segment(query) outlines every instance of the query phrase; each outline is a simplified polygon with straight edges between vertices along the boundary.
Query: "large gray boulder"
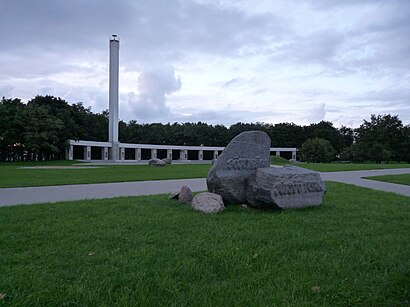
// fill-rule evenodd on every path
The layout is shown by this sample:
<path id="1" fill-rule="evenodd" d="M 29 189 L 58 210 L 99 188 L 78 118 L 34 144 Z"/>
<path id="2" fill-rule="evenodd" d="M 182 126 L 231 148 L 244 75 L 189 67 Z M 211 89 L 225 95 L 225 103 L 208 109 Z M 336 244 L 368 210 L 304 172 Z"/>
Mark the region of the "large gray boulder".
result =
<path id="1" fill-rule="evenodd" d="M 262 131 L 248 131 L 240 134 L 234 138 L 230 142 L 219 157 L 214 163 L 208 174 L 207 181 L 208 191 L 222 196 L 225 204 L 241 204 L 245 202 L 245 197 L 246 183 L 249 176 L 258 168 L 265 168 L 270 166 L 270 149 L 271 141 L 268 135 Z"/>
<path id="2" fill-rule="evenodd" d="M 222 197 L 220 195 L 208 192 L 202 192 L 204 193 L 197 194 L 193 199 L 191 203 L 191 207 L 195 210 L 200 211 L 206 213 L 217 213 L 223 211 L 225 208 Z"/>
<path id="3" fill-rule="evenodd" d="M 275 209 L 298 208 L 313 206 L 317 206 L 321 204 L 325 191 L 325 185 L 318 172 L 308 170 L 303 168 L 291 166 L 286 166 L 282 168 L 261 168 L 255 171 L 248 179 L 246 193 L 246 201 L 252 207 L 262 209 Z"/>

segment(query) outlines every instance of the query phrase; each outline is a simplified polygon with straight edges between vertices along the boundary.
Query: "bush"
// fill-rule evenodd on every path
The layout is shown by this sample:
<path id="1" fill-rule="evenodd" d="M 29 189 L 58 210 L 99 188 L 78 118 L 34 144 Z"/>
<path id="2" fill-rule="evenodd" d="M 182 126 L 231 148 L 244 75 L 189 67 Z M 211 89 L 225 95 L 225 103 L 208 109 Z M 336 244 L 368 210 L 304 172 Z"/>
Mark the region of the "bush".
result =
<path id="1" fill-rule="evenodd" d="M 306 140 L 302 145 L 301 150 L 301 155 L 302 161 L 311 162 L 331 162 L 335 157 L 336 152 L 330 142 L 324 139 L 318 138 L 313 138 Z"/>

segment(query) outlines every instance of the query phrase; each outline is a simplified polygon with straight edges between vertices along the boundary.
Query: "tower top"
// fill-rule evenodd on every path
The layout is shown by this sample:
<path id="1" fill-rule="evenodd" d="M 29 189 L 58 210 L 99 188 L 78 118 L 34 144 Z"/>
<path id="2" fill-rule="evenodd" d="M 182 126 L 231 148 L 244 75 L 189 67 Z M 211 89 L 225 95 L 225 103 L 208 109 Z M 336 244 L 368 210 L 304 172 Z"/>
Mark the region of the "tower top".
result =
<path id="1" fill-rule="evenodd" d="M 115 34 L 114 34 L 110 37 L 110 41 L 119 41 L 119 37 Z"/>

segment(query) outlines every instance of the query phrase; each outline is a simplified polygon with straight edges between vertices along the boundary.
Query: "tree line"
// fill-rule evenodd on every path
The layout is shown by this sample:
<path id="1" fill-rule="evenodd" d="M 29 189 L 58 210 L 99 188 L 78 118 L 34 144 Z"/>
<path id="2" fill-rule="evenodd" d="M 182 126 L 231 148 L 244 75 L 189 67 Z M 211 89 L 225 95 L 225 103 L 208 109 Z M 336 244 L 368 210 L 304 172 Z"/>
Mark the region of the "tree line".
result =
<path id="1" fill-rule="evenodd" d="M 226 146 L 233 137 L 244 131 L 255 130 L 263 130 L 271 137 L 271 147 L 297 147 L 300 151 L 299 157 L 305 161 L 320 162 L 331 161 L 336 159 L 352 161 L 410 161 L 410 126 L 402 123 L 398 116 L 386 115 L 371 115 L 370 121 L 365 120 L 358 128 L 343 127 L 335 128 L 332 122 L 323 121 L 305 126 L 288 123 L 269 124 L 265 123 L 237 123 L 228 127 L 221 125 L 211 125 L 202 122 L 192 123 L 162 123 L 140 124 L 135 120 L 119 122 L 119 141 L 128 143 L 183 145 Z M 98 141 L 108 141 L 108 110 L 98 113 L 93 113 L 81 103 L 70 104 L 63 99 L 51 96 L 37 96 L 26 103 L 17 98 L 2 99 L 0 103 L 0 161 L 22 161 L 64 159 L 68 139 Z"/>

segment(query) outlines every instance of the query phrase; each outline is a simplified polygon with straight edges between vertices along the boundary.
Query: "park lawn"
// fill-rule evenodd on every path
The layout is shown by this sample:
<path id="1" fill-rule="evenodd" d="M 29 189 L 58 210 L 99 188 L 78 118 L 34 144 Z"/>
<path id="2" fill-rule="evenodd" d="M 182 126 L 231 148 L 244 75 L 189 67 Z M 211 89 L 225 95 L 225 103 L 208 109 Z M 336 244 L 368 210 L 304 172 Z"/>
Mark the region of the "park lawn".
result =
<path id="1" fill-rule="evenodd" d="M 205 178 L 211 166 L 206 164 L 178 165 L 168 165 L 165 167 L 151 167 L 147 165 L 101 165 L 96 168 L 87 168 L 87 164 L 80 168 L 76 169 L 27 169 L 21 167 L 32 166 L 50 166 L 54 165 L 61 166 L 69 166 L 74 163 L 63 163 L 57 160 L 56 163 L 37 164 L 29 163 L 13 163 L 10 165 L 4 162 L 0 166 L 0 188 L 61 185 L 97 183 L 138 181 L 175 179 L 194 178 Z"/>
<path id="2" fill-rule="evenodd" d="M 378 176 L 364 177 L 367 179 L 380 181 L 393 183 L 405 185 L 410 185 L 410 174 L 400 174 L 396 175 L 386 175 Z"/>
<path id="3" fill-rule="evenodd" d="M 269 212 L 231 206 L 220 214 L 208 215 L 194 211 L 188 207 L 168 199 L 166 195 L 108 199 L 0 208 L 0 304 L 15 306 L 75 305 L 112 306 L 276 306 L 405 306 L 410 299 L 410 198 L 338 183 L 327 182 L 327 192 L 323 205 L 315 208 Z"/>
<path id="4" fill-rule="evenodd" d="M 364 163 L 297 163 L 293 165 L 313 170 L 321 172 L 326 172 L 347 171 L 364 170 L 387 169 L 410 168 L 410 164 L 406 163 L 378 164 L 368 163 L 370 164 Z"/>
<path id="5" fill-rule="evenodd" d="M 86 163 L 81 163 L 81 167 L 77 169 L 27 169 L 23 167 L 38 166 L 69 166 L 80 163 L 78 161 L 66 161 L 1 163 L 0 164 L 0 188 L 62 185 L 77 184 L 100 183 L 137 181 L 177 179 L 196 178 L 206 178 L 211 165 L 209 164 L 175 164 L 160 168 L 143 165 L 97 165 L 97 168 L 88 168 Z M 342 163 L 291 163 L 283 158 L 271 157 L 271 162 L 276 165 L 282 166 L 287 165 L 292 165 L 322 172 L 396 168 L 409 168 L 410 164 L 364 164 Z"/>

